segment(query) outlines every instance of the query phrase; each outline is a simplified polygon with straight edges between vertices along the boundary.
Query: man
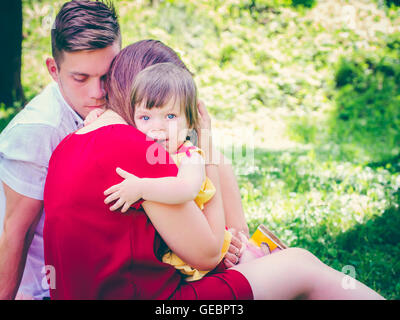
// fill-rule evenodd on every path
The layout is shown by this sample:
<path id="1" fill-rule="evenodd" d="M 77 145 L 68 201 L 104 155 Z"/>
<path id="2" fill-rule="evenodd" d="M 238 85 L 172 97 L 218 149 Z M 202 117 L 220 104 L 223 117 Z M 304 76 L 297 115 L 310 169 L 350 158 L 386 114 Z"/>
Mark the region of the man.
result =
<path id="1" fill-rule="evenodd" d="M 66 2 L 57 15 L 51 34 L 53 58 L 46 59 L 48 71 L 55 82 L 51 83 L 18 114 L 3 131 L 0 136 L 0 224 L 4 227 L 0 231 L 0 299 L 13 299 L 16 295 L 38 299 L 49 297 L 45 272 L 58 272 L 44 267 L 43 246 L 43 193 L 49 159 L 54 149 L 65 136 L 81 127 L 85 118 L 89 112 L 103 106 L 105 102 L 105 93 L 103 89 L 103 81 L 113 59 L 120 52 L 121 42 L 120 30 L 116 13 L 112 5 L 97 1 L 82 0 Z"/>

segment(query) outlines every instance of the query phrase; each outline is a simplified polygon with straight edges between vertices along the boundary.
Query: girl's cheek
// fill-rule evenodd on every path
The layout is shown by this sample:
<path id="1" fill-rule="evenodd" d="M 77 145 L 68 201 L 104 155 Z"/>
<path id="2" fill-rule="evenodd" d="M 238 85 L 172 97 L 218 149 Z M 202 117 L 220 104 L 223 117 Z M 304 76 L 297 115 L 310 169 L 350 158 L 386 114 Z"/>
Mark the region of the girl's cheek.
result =
<path id="1" fill-rule="evenodd" d="M 149 130 L 147 130 L 147 127 L 144 123 L 143 125 L 143 121 L 139 120 L 135 122 L 136 124 L 136 128 L 140 131 L 144 133 L 145 133 Z"/>

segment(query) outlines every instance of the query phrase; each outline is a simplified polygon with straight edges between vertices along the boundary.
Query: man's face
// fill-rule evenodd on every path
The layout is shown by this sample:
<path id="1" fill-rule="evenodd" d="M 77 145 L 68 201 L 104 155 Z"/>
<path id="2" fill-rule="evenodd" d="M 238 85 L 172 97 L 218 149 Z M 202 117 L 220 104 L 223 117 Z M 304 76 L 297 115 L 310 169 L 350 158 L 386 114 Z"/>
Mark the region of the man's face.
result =
<path id="1" fill-rule="evenodd" d="M 53 78 L 58 84 L 61 92 L 64 98 L 67 102 L 80 116 L 83 120 L 93 109 L 104 107 L 105 101 L 104 80 L 113 59 L 120 51 L 120 47 L 118 41 L 106 48 L 88 51 L 64 52 L 59 66 L 50 67 L 48 62 L 49 71 Z"/>

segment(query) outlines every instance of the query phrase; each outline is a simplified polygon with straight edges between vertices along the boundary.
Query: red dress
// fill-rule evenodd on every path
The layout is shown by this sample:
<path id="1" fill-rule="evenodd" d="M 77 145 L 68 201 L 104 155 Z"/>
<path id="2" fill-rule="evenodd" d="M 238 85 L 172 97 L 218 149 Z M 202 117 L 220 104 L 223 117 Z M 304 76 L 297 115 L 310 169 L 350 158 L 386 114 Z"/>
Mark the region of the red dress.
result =
<path id="1" fill-rule="evenodd" d="M 44 195 L 45 216 L 44 235 L 45 264 L 55 271 L 55 280 L 48 276 L 54 283 L 50 283 L 51 299 L 252 299 L 252 291 L 246 279 L 238 271 L 217 269 L 199 281 L 186 283 L 178 271 L 172 266 L 159 261 L 165 245 L 138 202 L 127 214 L 109 211 L 109 205 L 104 204 L 103 191 L 122 180 L 115 172 L 117 166 L 140 177 L 154 177 L 175 176 L 179 171 L 164 149 L 158 148 L 157 159 L 167 159 L 166 164 L 150 164 L 146 157 L 148 148 L 155 142 L 146 141 L 145 135 L 129 125 L 116 124 L 103 127 L 85 134 L 70 134 L 56 148 L 50 160 Z"/>

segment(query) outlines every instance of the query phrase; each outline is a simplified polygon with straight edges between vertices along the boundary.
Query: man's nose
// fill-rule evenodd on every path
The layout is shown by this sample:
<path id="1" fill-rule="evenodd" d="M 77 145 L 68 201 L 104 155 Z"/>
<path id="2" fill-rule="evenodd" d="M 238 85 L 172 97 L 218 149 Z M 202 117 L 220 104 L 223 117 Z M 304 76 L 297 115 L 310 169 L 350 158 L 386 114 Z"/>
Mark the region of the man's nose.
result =
<path id="1" fill-rule="evenodd" d="M 105 96 L 104 83 L 102 79 L 98 78 L 99 79 L 94 79 L 92 83 L 91 82 L 90 93 L 90 98 L 98 100 L 102 100 Z"/>

